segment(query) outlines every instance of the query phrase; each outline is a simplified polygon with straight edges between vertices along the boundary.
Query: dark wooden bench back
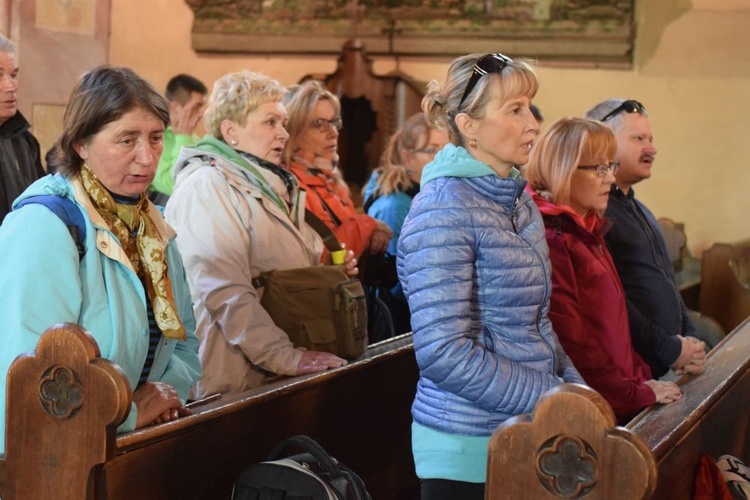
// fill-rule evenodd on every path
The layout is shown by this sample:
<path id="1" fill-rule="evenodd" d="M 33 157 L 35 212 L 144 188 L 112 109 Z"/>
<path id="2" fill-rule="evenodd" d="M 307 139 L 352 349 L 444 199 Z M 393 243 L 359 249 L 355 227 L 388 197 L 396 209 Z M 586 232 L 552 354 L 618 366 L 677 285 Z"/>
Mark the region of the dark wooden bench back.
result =
<path id="1" fill-rule="evenodd" d="M 540 398 L 532 414 L 514 418 L 501 425 L 491 438 L 488 460 L 487 500 L 511 499 L 580 498 L 608 500 L 632 500 L 649 498 L 656 484 L 656 463 L 649 449 L 639 437 L 616 425 L 616 418 L 610 406 L 598 393 L 583 385 L 565 384 L 548 392 Z"/>
<path id="2" fill-rule="evenodd" d="M 730 332 L 750 315 L 750 239 L 734 244 L 716 243 L 702 254 L 701 275 L 700 312 L 716 320 L 726 332 Z"/>
<path id="3" fill-rule="evenodd" d="M 666 406 L 658 405 L 644 411 L 626 427 L 639 436 L 652 451 L 657 462 L 659 478 L 653 498 L 692 498 L 693 482 L 701 453 L 706 453 L 715 459 L 724 454 L 729 454 L 746 461 L 750 458 L 750 323 L 747 319 L 709 353 L 705 372 L 696 376 L 685 376 L 678 382 L 683 389 L 684 395 L 682 400 Z"/>
<path id="4" fill-rule="evenodd" d="M 57 325 L 42 336 L 35 352 L 22 355 L 12 364 L 7 377 L 6 432 L 5 460 L 0 461 L 0 497 L 6 500 L 44 498 L 79 500 L 94 497 L 97 486 L 97 470 L 115 455 L 115 430 L 130 411 L 131 395 L 128 383 L 120 368 L 110 361 L 101 358 L 96 341 L 77 325 Z"/>
<path id="5" fill-rule="evenodd" d="M 197 407 L 193 415 L 166 424 L 150 427 L 115 438 L 115 427 L 128 413 L 131 392 L 115 365 L 99 358 L 94 340 L 74 324 L 51 328 L 44 335 L 35 356 L 25 356 L 14 364 L 8 376 L 10 384 L 6 460 L 0 462 L 0 496 L 5 500 L 34 498 L 93 499 L 203 499 L 230 498 L 234 480 L 244 466 L 263 460 L 278 441 L 297 434 L 307 434 L 362 477 L 374 498 L 414 500 L 418 489 L 410 452 L 410 408 L 417 380 L 417 369 L 409 334 L 371 347 L 365 355 L 344 367 L 319 374 L 279 380 L 259 389 Z M 61 418 L 42 408 L 40 393 L 48 377 L 79 379 L 67 395 L 81 404 L 71 418 Z M 74 375 L 56 375 L 58 367 L 70 367 Z"/>
<path id="6" fill-rule="evenodd" d="M 263 388 L 197 408 L 195 415 L 114 438 L 115 428 L 129 410 L 131 393 L 119 369 L 99 356 L 93 339 L 76 326 L 65 325 L 52 328 L 44 335 L 35 354 L 22 355 L 8 372 L 8 416 L 5 460 L 0 460 L 0 495 L 5 500 L 33 498 L 92 499 L 204 499 L 229 498 L 234 479 L 245 465 L 263 460 L 275 443 L 294 434 L 307 434 L 363 477 L 374 499 L 412 500 L 419 495 L 410 449 L 410 409 L 418 373 L 409 335 L 372 347 L 366 355 L 343 368 L 319 374 L 276 381 Z M 625 428 L 613 428 L 613 413 L 594 392 L 580 386 L 564 387 L 545 396 L 532 416 L 522 416 L 501 427 L 490 446 L 488 498 L 562 498 L 573 488 L 586 498 L 643 498 L 654 486 L 653 463 L 659 472 L 651 498 L 691 498 L 695 471 L 701 454 L 731 454 L 747 461 L 750 448 L 750 324 L 746 321 L 726 338 L 709 356 L 705 373 L 679 380 L 686 396 L 679 402 L 646 410 Z M 559 486 L 570 477 L 582 477 L 586 480 Z M 571 470 L 589 470 L 588 476 Z M 620 490 L 632 496 L 616 496 Z"/>

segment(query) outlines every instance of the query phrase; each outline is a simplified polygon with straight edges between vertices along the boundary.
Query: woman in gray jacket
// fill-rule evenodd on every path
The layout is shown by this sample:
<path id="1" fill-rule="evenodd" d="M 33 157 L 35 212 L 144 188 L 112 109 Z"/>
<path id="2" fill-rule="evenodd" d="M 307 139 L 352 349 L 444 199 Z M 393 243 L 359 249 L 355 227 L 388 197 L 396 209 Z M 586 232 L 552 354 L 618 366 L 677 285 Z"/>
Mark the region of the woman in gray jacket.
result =
<path id="1" fill-rule="evenodd" d="M 287 114 L 282 102 L 286 89 L 265 74 L 246 71 L 226 74 L 215 82 L 205 116 L 207 134 L 194 148 L 183 148 L 175 166 L 176 187 L 166 207 L 166 217 L 177 230 L 179 248 L 184 260 L 194 304 L 203 374 L 194 391 L 197 398 L 213 393 L 233 394 L 258 387 L 269 374 L 296 375 L 318 372 L 347 363 L 333 354 L 296 348 L 263 308 L 252 280 L 264 272 L 312 266 L 320 263 L 324 245 L 315 231 L 305 223 L 305 192 L 300 190 L 293 175 L 279 166 L 283 149 L 289 136 L 285 129 Z M 350 272 L 356 273 L 356 261 L 349 251 L 348 266 Z"/>
<path id="2" fill-rule="evenodd" d="M 475 54 L 457 58 L 450 67 L 444 87 L 433 80 L 421 105 L 430 124 L 449 130 L 451 140 L 423 170 L 421 192 L 415 197 L 398 243 L 398 272 L 411 311 L 415 353 L 421 373 L 413 406 L 412 444 L 417 474 L 422 482 L 422 499 L 483 499 L 489 437 L 503 420 L 531 410 L 542 393 L 564 382 L 583 382 L 556 338 L 547 315 L 551 291 L 549 259 L 542 220 L 516 167 L 526 163 L 539 126 L 528 108 L 539 84 L 530 63 L 512 60 L 500 54 Z"/>

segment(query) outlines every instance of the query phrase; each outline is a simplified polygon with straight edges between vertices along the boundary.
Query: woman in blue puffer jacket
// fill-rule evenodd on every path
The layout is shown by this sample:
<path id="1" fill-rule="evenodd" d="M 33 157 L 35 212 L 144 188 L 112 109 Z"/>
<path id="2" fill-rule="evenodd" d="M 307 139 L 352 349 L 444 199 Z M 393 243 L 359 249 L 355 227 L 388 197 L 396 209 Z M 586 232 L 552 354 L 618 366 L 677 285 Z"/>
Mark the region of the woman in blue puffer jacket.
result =
<path id="1" fill-rule="evenodd" d="M 421 105 L 430 124 L 449 130 L 451 140 L 423 170 L 422 188 L 411 206 L 398 243 L 398 273 L 411 310 L 415 353 L 421 373 L 413 406 L 412 445 L 417 474 L 421 478 L 422 499 L 484 499 L 487 453 L 491 433 L 507 418 L 531 411 L 542 393 L 564 382 L 583 382 L 563 351 L 547 316 L 551 291 L 549 258 L 542 219 L 531 197 L 524 192 L 525 182 L 515 167 L 526 163 L 539 126 L 528 109 L 539 85 L 529 62 L 512 60 L 500 54 L 475 54 L 457 58 L 450 66 L 444 87 L 431 81 Z"/>

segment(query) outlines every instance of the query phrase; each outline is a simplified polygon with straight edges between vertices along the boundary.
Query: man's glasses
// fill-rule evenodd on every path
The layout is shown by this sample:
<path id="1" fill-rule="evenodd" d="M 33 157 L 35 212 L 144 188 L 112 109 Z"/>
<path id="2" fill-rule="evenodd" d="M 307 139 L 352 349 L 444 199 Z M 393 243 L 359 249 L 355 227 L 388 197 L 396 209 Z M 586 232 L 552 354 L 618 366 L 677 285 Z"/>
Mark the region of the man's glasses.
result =
<path id="1" fill-rule="evenodd" d="M 316 129 L 323 133 L 326 133 L 330 131 L 331 127 L 335 128 L 337 131 L 341 131 L 343 127 L 343 121 L 341 117 L 337 117 L 331 120 L 321 118 L 317 118 L 311 122 L 311 126 Z"/>
<path id="2" fill-rule="evenodd" d="M 645 107 L 639 102 L 635 100 L 626 100 L 613 110 L 603 117 L 600 121 L 604 122 L 622 112 L 645 114 Z"/>
<path id="3" fill-rule="evenodd" d="M 610 162 L 606 163 L 597 165 L 584 165 L 576 167 L 581 170 L 594 170 L 599 177 L 606 177 L 610 173 L 614 176 L 617 172 L 619 168 L 619 162 Z"/>
<path id="4" fill-rule="evenodd" d="M 496 53 L 492 54 L 487 54 L 479 58 L 473 68 L 473 72 L 468 82 L 465 90 L 459 104 L 459 108 L 463 103 L 476 85 L 479 79 L 483 76 L 489 73 L 494 73 L 502 71 L 513 60 L 502 54 Z"/>

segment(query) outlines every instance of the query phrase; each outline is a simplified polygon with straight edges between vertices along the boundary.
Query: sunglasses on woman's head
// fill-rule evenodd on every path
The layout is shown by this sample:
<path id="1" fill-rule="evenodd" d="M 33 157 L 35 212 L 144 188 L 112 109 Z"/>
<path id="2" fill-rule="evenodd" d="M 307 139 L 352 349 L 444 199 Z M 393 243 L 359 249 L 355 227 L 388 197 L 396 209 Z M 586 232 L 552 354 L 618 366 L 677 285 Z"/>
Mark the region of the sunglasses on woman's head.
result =
<path id="1" fill-rule="evenodd" d="M 603 117 L 600 121 L 604 122 L 622 112 L 645 114 L 645 107 L 639 102 L 635 100 L 626 100 L 613 110 Z"/>
<path id="2" fill-rule="evenodd" d="M 463 103 L 476 85 L 479 79 L 483 76 L 489 73 L 494 73 L 502 71 L 513 60 L 502 54 L 494 53 L 484 55 L 478 59 L 473 68 L 473 71 L 459 104 L 459 108 Z"/>

